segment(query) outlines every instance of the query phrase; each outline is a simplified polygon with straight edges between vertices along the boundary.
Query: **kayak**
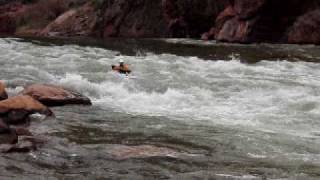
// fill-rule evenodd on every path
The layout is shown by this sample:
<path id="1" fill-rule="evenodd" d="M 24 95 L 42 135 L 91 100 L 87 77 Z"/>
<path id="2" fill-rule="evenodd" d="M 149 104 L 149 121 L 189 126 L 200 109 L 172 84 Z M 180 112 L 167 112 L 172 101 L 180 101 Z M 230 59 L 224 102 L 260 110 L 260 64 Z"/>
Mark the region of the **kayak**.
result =
<path id="1" fill-rule="evenodd" d="M 116 72 L 114 74 L 118 77 L 119 77 L 123 79 L 137 79 L 137 77 L 129 74 L 125 74 Z"/>

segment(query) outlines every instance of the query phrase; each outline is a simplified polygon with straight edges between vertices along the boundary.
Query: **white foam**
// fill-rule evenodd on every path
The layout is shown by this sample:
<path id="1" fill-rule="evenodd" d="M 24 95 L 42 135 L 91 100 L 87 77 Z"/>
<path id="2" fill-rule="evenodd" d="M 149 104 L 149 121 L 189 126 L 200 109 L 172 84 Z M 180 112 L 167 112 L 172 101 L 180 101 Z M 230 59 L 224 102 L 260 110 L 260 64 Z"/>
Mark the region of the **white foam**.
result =
<path id="1" fill-rule="evenodd" d="M 282 61 L 276 62 L 262 61 L 253 65 L 242 64 L 239 60 L 239 55 L 233 54 L 231 61 L 204 61 L 195 57 L 182 57 L 169 54 L 156 55 L 151 53 L 144 53 L 140 56 L 127 56 L 123 55 L 117 56 L 118 52 L 99 48 L 83 47 L 73 45 L 61 46 L 40 46 L 29 43 L 23 43 L 6 39 L 0 39 L 1 51 L 5 51 L 5 56 L 0 58 L 0 62 L 6 64 L 1 69 L 3 79 L 9 84 L 25 85 L 17 82 L 17 78 L 27 82 L 35 82 L 59 84 L 76 90 L 92 98 L 95 105 L 126 113 L 153 116 L 164 116 L 174 119 L 197 121 L 205 120 L 228 126 L 237 126 L 269 132 L 278 132 L 292 134 L 300 136 L 314 136 L 311 132 L 318 131 L 320 124 L 318 120 L 320 116 L 320 94 L 318 90 L 320 86 L 320 64 L 303 62 L 292 62 Z M 130 66 L 137 79 L 128 81 L 124 81 L 109 74 L 111 65 L 119 63 L 119 59 L 124 59 Z"/>

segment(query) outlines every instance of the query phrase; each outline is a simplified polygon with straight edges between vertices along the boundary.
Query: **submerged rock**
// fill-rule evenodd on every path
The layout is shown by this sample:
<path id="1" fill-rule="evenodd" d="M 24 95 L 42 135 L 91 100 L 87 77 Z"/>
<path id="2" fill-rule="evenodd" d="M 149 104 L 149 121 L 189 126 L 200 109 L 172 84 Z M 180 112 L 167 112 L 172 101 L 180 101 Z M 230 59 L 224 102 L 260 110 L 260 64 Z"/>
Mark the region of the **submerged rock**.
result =
<path id="1" fill-rule="evenodd" d="M 5 90 L 5 86 L 1 81 L 0 83 L 0 101 L 3 100 L 7 99 L 8 97 L 8 95 L 6 91 Z"/>
<path id="2" fill-rule="evenodd" d="M 74 104 L 91 105 L 91 102 L 89 98 L 82 95 L 76 92 L 67 90 L 61 87 L 57 86 L 49 85 L 36 84 L 25 88 L 20 94 L 27 95 L 28 95 L 34 98 L 44 104 L 48 106 L 61 106 L 70 104 Z"/>
<path id="3" fill-rule="evenodd" d="M 32 151 L 37 150 L 38 146 L 41 145 L 42 142 L 38 141 L 40 140 L 34 140 L 37 138 L 26 136 L 21 136 L 20 138 L 19 136 L 19 140 L 17 143 L 13 144 L 6 144 L 0 145 L 0 152 L 5 153 L 12 153 L 16 152 L 20 153 L 24 153 Z"/>
<path id="4" fill-rule="evenodd" d="M 18 141 L 18 137 L 14 130 L 10 128 L 9 127 L 1 118 L 0 120 L 0 144 L 13 144 L 17 142 Z"/>
<path id="5" fill-rule="evenodd" d="M 18 96 L 12 97 L 6 100 L 0 101 L 0 117 L 8 124 L 22 124 L 28 122 L 29 116 L 30 114 L 39 113 L 44 114 L 48 116 L 53 115 L 52 111 L 48 108 L 30 96 L 23 96 L 22 95 Z"/>
<path id="6" fill-rule="evenodd" d="M 114 146 L 114 147 L 110 149 L 109 153 L 118 159 L 140 158 L 155 157 L 161 157 L 159 156 L 168 157 L 175 157 L 181 153 L 178 152 L 172 149 L 162 147 L 158 147 L 150 145 L 129 146 L 122 145 L 117 145 L 119 146 Z"/>

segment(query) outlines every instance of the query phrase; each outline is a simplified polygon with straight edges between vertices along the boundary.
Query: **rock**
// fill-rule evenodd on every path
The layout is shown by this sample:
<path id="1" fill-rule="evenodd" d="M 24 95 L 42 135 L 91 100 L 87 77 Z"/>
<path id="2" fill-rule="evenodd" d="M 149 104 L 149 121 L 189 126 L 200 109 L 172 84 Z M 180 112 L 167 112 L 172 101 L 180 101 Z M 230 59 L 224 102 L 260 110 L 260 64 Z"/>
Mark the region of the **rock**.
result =
<path id="1" fill-rule="evenodd" d="M 8 133 L 10 131 L 9 126 L 2 120 L 4 119 L 0 119 L 0 134 L 3 133 Z"/>
<path id="2" fill-rule="evenodd" d="M 116 1 L 110 0 L 106 0 L 103 6 L 104 6 L 103 11 L 102 25 L 100 25 L 103 29 L 102 33 L 104 38 L 113 37 L 166 37 L 167 32 L 166 25 L 165 21 L 162 15 L 161 6 L 161 0 L 138 0 L 120 0 Z"/>
<path id="3" fill-rule="evenodd" d="M 298 0 L 208 0 L 204 1 L 194 0 L 100 0 L 90 2 L 75 0 L 48 0 L 34 1 L 24 5 L 21 0 L 13 1 L 6 0 L 0 2 L 0 33 L 20 35 L 41 36 L 95 36 L 99 38 L 118 37 L 140 37 L 163 38 L 169 37 L 176 38 L 201 38 L 206 40 L 215 38 L 222 41 L 247 43 L 258 42 L 285 43 L 312 43 L 319 44 L 318 35 L 312 29 L 317 28 L 317 19 L 319 19 L 319 14 L 314 11 L 320 8 L 320 0 L 310 0 L 306 1 Z M 312 33 L 303 33 L 312 31 Z"/>
<path id="4" fill-rule="evenodd" d="M 164 157 L 175 157 L 182 154 L 174 150 L 168 148 L 152 146 L 153 145 L 149 145 L 131 146 L 119 145 L 110 148 L 109 153 L 118 159 L 140 158 L 155 157 L 163 156 Z"/>
<path id="5" fill-rule="evenodd" d="M 242 20 L 250 19 L 251 18 L 258 14 L 258 12 L 261 8 L 265 4 L 267 0 L 235 0 L 234 5 L 234 9 L 238 17 Z"/>
<path id="6" fill-rule="evenodd" d="M 23 14 L 25 9 L 23 5 L 19 2 L 11 1 L 10 2 L 1 6 L 0 7 L 0 34 L 13 34 L 15 31 L 17 27 L 17 24 Z"/>
<path id="7" fill-rule="evenodd" d="M 177 38 L 183 37 L 200 38 L 204 33 L 209 31 L 215 24 L 215 20 L 219 13 L 229 5 L 231 5 L 231 1 L 227 0 L 209 0 L 205 1 L 193 0 L 163 0 L 162 3 L 163 15 L 167 21 L 169 32 L 170 37 Z"/>
<path id="8" fill-rule="evenodd" d="M 36 99 L 44 104 L 48 106 L 61 106 L 70 104 L 74 104 L 91 105 L 91 103 L 90 99 L 76 92 L 71 91 L 63 89 L 62 87 L 50 85 L 35 84 L 25 88 L 20 94 L 27 95 L 28 95 Z"/>
<path id="9" fill-rule="evenodd" d="M 216 39 L 220 41 L 235 42 L 245 43 L 248 42 L 248 36 L 251 31 L 251 27 L 254 22 L 255 24 L 255 20 L 246 21 L 242 21 L 236 18 L 232 18 L 232 19 L 227 21 L 223 26 L 222 28 L 216 36 Z"/>
<path id="10" fill-rule="evenodd" d="M 212 27 L 214 28 L 211 28 L 209 32 L 204 32 L 206 33 L 202 34 L 201 39 L 204 40 L 208 40 L 216 38 L 215 37 L 216 32 L 216 28 Z"/>
<path id="11" fill-rule="evenodd" d="M 18 141 L 18 137 L 14 130 L 9 128 L 9 126 L 2 120 L 0 120 L 0 144 L 13 144 L 17 142 Z"/>
<path id="12" fill-rule="evenodd" d="M 0 152 L 5 153 L 13 153 L 15 152 L 20 153 L 24 153 L 36 150 L 38 145 L 34 139 L 29 137 L 25 137 L 21 136 L 23 137 L 19 137 L 19 141 L 16 144 L 12 145 L 1 145 L 0 148 Z"/>
<path id="13" fill-rule="evenodd" d="M 27 129 L 23 127 L 12 127 L 13 130 L 14 128 L 14 130 L 18 136 L 33 136 L 31 132 Z"/>
<path id="14" fill-rule="evenodd" d="M 320 26 L 320 10 L 316 10 L 307 13 L 298 18 L 298 19 L 290 30 L 288 34 L 288 42 L 291 43 L 296 43 L 300 44 L 305 43 L 320 44 L 320 30 L 319 32 Z"/>
<path id="15" fill-rule="evenodd" d="M 18 140 L 18 136 L 13 132 L 15 131 L 11 131 L 7 133 L 1 133 L 0 136 L 0 144 L 15 144 Z"/>
<path id="16" fill-rule="evenodd" d="M 252 40 L 250 33 L 255 29 L 253 28 L 259 17 L 257 15 L 260 9 L 265 4 L 266 0 L 235 0 L 234 4 L 229 6 L 223 11 L 219 14 L 216 20 L 216 24 L 215 39 L 221 41 L 233 42 L 246 43 Z"/>
<path id="17" fill-rule="evenodd" d="M 0 101 L 0 117 L 8 124 L 18 124 L 25 123 L 28 121 L 28 117 L 30 114 L 37 113 L 44 114 L 48 116 L 53 115 L 52 111 L 42 104 L 30 96 L 24 95 L 26 96 L 18 96 L 12 97 L 6 100 Z"/>
<path id="18" fill-rule="evenodd" d="M 0 83 L 0 101 L 3 100 L 7 99 L 8 97 L 8 95 L 6 91 L 5 90 L 5 86 L 1 81 Z"/>
<path id="19" fill-rule="evenodd" d="M 283 0 L 279 1 L 275 0 L 234 0 L 234 3 L 228 6 L 217 18 L 215 27 L 216 29 L 216 39 L 221 41 L 246 43 L 259 42 L 287 43 L 288 42 L 294 42 L 294 37 L 300 36 L 291 26 L 301 14 L 304 14 L 320 7 L 320 2 L 315 0 L 306 1 L 296 0 Z M 308 38 L 312 38 L 313 42 L 320 41 L 315 38 L 308 35 Z M 319 18 L 319 14 L 313 14 L 314 19 Z M 301 24 L 300 27 L 294 29 L 303 29 L 301 28 L 307 24 Z M 287 36 L 290 29 L 291 29 L 290 39 Z M 304 42 L 311 42 L 309 39 Z M 298 22 L 294 24 L 297 27 Z M 310 16 L 304 18 L 311 18 Z"/>
<path id="20" fill-rule="evenodd" d="M 64 13 L 57 18 L 47 26 L 46 26 L 42 32 L 40 32 L 40 35 L 45 36 L 61 36 L 65 37 L 72 36 L 88 36 L 93 34 L 95 26 L 96 26 L 98 18 L 97 14 L 94 8 L 89 4 L 91 3 L 88 3 L 83 6 L 79 8 L 76 9 L 72 9 Z"/>

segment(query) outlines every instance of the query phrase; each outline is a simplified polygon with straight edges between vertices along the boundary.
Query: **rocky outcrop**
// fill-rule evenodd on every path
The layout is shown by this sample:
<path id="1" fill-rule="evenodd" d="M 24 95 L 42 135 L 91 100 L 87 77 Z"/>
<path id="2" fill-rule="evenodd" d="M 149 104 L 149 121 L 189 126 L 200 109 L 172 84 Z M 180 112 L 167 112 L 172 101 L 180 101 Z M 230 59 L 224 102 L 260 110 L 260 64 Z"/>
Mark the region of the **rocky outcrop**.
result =
<path id="1" fill-rule="evenodd" d="M 0 7 L 0 34 L 13 34 L 15 31 L 17 27 L 17 23 L 20 18 L 23 14 L 25 10 L 24 6 L 19 2 L 11 1 L 10 2 L 1 6 Z"/>
<path id="2" fill-rule="evenodd" d="M 50 85 L 35 84 L 25 88 L 20 94 L 27 95 L 28 95 L 36 99 L 42 103 L 48 106 L 61 106 L 70 104 L 74 104 L 91 105 L 91 103 L 90 99 L 76 92 L 67 90 L 61 87 Z"/>
<path id="3" fill-rule="evenodd" d="M 89 36 L 93 34 L 95 29 L 94 29 L 97 23 L 98 18 L 97 13 L 96 13 L 94 8 L 89 4 L 88 4 L 76 9 L 72 9 L 66 12 L 61 15 L 51 23 L 43 30 L 40 33 L 40 35 L 45 36 L 61 36 L 65 37 L 72 36 Z"/>
<path id="4" fill-rule="evenodd" d="M 318 10 L 312 11 L 305 14 L 298 18 L 298 19 L 290 30 L 288 34 L 288 42 L 291 43 L 296 43 L 300 44 L 305 43 L 319 44 L 320 42 L 320 9 Z"/>
<path id="5" fill-rule="evenodd" d="M 1 82 L 0 83 L 0 101 L 3 100 L 7 99 L 8 97 L 8 95 L 5 89 L 5 85 Z"/>
<path id="6" fill-rule="evenodd" d="M 105 0 L 105 2 L 102 9 L 103 13 L 102 24 L 99 25 L 102 30 L 102 35 L 104 38 L 111 37 L 165 37 L 167 33 L 166 24 L 162 16 L 161 5 L 161 0 L 122 0 L 115 1 L 113 0 Z"/>
<path id="7" fill-rule="evenodd" d="M 287 40 L 287 33 L 299 16 L 314 9 L 320 7 L 319 2 L 312 0 L 308 1 L 294 0 L 284 0 L 280 1 L 272 0 L 234 0 L 234 2 L 219 15 L 216 22 L 216 31 L 215 38 L 222 41 L 247 43 L 256 42 L 282 42 L 284 43 L 291 42 Z M 305 38 L 311 34 L 304 34 Z M 314 20 L 312 23 L 316 23 Z"/>
<path id="8" fill-rule="evenodd" d="M 36 113 L 40 113 L 49 116 L 53 115 L 50 109 L 49 109 L 39 102 L 29 96 L 16 96 L 10 98 L 6 100 L 0 101 L 0 152 L 8 153 L 11 152 L 28 152 L 37 148 L 37 142 L 33 140 L 36 137 L 33 137 L 31 132 L 23 126 L 29 125 L 29 115 Z"/>
<path id="9" fill-rule="evenodd" d="M 28 122 L 29 120 L 29 115 L 36 113 L 44 114 L 45 115 L 49 116 L 53 115 L 52 111 L 42 104 L 34 99 L 30 96 L 16 96 L 10 98 L 6 100 L 0 101 L 0 118 L 2 118 L 5 123 L 10 125 L 15 124 L 23 124 Z"/>
<path id="10" fill-rule="evenodd" d="M 205 1 L 193 0 L 162 0 L 163 15 L 165 18 L 168 25 L 169 35 L 171 37 L 177 38 L 182 37 L 200 38 L 203 33 L 206 32 L 213 27 L 215 23 L 215 19 L 221 11 L 231 3 L 229 0 L 209 0 Z"/>
<path id="11" fill-rule="evenodd" d="M 39 100 L 49 105 L 81 104 L 91 104 L 90 99 L 79 94 L 75 92 L 66 90 L 60 87 L 49 85 L 43 85 L 40 84 L 27 87 L 21 94 L 2 101 L 0 101 L 0 152 L 4 153 L 19 152 L 27 152 L 35 150 L 41 145 L 43 144 L 43 140 L 40 139 L 33 135 L 27 128 L 31 119 L 36 118 L 31 114 L 39 113 L 44 115 L 49 116 L 53 115 L 52 111 L 40 102 L 37 100 Z"/>
<path id="12" fill-rule="evenodd" d="M 234 4 L 229 6 L 217 17 L 216 24 L 218 31 L 216 31 L 215 39 L 222 41 L 233 42 L 245 42 L 249 41 L 249 35 L 252 29 L 253 24 L 259 19 L 255 16 L 264 4 L 266 0 L 235 0 Z"/>
<path id="13" fill-rule="evenodd" d="M 24 35 L 29 34 L 43 36 L 93 36 L 98 38 L 119 37 L 141 37 L 164 38 L 168 37 L 177 38 L 190 38 L 215 39 L 219 41 L 247 43 L 258 42 L 293 43 L 319 43 L 319 39 L 317 33 L 303 33 L 309 32 L 318 26 L 319 13 L 316 11 L 320 9 L 320 1 L 316 0 L 236 0 L 208 0 L 204 1 L 194 0 L 105 0 L 88 2 L 84 0 L 42 0 L 34 1 L 34 4 L 23 4 L 21 0 L 14 1 L 5 1 L 5 5 L 0 5 L 0 33 L 4 33 Z"/>

